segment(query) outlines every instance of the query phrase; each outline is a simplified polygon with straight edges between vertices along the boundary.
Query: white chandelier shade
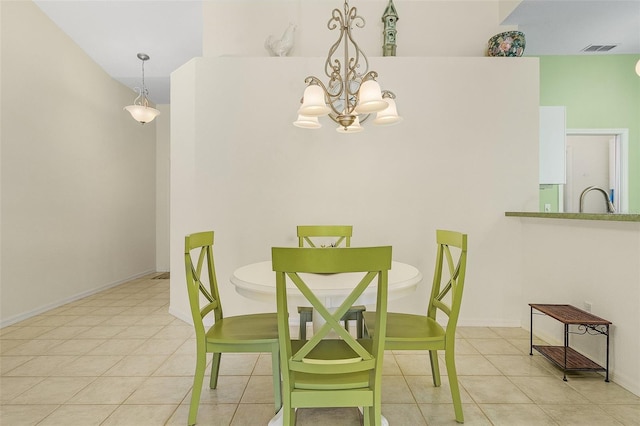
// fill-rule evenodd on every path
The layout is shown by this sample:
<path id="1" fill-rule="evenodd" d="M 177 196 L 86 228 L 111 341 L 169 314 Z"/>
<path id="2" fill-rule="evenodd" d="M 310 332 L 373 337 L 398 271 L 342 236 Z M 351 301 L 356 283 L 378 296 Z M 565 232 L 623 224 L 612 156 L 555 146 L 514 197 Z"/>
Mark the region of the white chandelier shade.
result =
<path id="1" fill-rule="evenodd" d="M 388 106 L 388 102 L 382 98 L 382 92 L 379 84 L 374 80 L 369 80 L 362 83 L 359 90 L 359 101 L 356 107 L 356 113 L 370 113 L 384 110 Z"/>
<path id="2" fill-rule="evenodd" d="M 297 120 L 293 124 L 297 127 L 303 128 L 314 129 L 322 127 L 322 125 L 320 124 L 317 116 L 306 116 L 299 113 Z"/>
<path id="3" fill-rule="evenodd" d="M 298 112 L 299 114 L 310 117 L 316 117 L 326 115 L 332 110 L 327 105 L 325 101 L 325 94 L 323 89 L 318 85 L 309 85 L 305 90 L 303 97 L 303 103 Z"/>
<path id="4" fill-rule="evenodd" d="M 135 105 L 126 106 L 124 109 L 128 111 L 135 120 L 143 124 L 153 121 L 160 113 L 160 111 L 154 108 L 147 106 L 133 104 Z"/>
<path id="5" fill-rule="evenodd" d="M 374 124 L 387 126 L 396 124 L 402 121 L 403 119 L 402 117 L 398 116 L 397 111 L 395 100 L 389 97 L 384 99 L 388 102 L 387 108 L 377 113 L 376 117 L 373 121 Z"/>
<path id="6" fill-rule="evenodd" d="M 144 62 L 150 59 L 149 55 L 142 53 L 138 53 L 137 56 L 142 62 L 142 87 L 137 87 L 133 89 L 139 94 L 134 100 L 133 104 L 123 108 L 128 111 L 134 119 L 144 125 L 146 123 L 153 121 L 160 113 L 160 111 L 149 106 L 148 101 L 148 91 L 145 85 L 144 78 Z"/>

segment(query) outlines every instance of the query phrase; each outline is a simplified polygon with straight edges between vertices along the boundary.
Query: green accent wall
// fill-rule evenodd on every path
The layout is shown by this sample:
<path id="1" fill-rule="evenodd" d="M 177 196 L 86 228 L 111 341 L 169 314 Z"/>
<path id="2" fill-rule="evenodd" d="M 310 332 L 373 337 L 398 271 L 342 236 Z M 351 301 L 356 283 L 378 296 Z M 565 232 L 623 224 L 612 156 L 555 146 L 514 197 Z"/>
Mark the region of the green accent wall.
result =
<path id="1" fill-rule="evenodd" d="M 582 55 L 578 56 L 540 56 L 540 106 L 566 106 L 566 118 L 567 128 L 592 129 L 629 128 L 629 213 L 640 213 L 640 78 L 635 71 L 635 64 L 640 59 L 640 55 Z"/>

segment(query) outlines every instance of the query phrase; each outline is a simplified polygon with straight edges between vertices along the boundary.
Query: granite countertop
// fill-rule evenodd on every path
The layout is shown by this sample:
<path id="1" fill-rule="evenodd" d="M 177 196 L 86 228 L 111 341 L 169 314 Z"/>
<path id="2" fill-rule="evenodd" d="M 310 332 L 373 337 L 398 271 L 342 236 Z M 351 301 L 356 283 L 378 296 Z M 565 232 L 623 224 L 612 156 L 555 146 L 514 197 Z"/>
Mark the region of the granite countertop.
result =
<path id="1" fill-rule="evenodd" d="M 605 214 L 583 213 L 557 213 L 535 212 L 505 212 L 505 216 L 514 217 L 542 218 L 557 219 L 570 219 L 589 220 L 612 221 L 635 222 L 640 222 L 640 214 Z"/>

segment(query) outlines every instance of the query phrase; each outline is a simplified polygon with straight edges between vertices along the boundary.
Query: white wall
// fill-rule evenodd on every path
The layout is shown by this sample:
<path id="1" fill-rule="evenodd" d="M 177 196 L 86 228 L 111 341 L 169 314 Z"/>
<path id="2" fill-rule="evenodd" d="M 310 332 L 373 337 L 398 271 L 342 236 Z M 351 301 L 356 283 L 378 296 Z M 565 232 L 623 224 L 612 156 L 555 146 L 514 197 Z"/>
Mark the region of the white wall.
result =
<path id="1" fill-rule="evenodd" d="M 354 224 L 353 245 L 393 244 L 395 259 L 418 266 L 426 277 L 413 297 L 391 302 L 391 308 L 419 312 L 424 309 L 433 270 L 435 228 L 455 229 L 469 233 L 469 278 L 460 323 L 520 326 L 521 307 L 513 302 L 521 300 L 520 241 L 512 237 L 519 224 L 503 216 L 506 210 L 536 209 L 538 189 L 538 67 L 536 58 L 376 58 L 373 68 L 379 72 L 386 88 L 394 89 L 404 122 L 394 127 L 369 127 L 360 134 L 340 135 L 331 121 L 324 118 L 324 127 L 314 132 L 292 126 L 305 76 L 322 68 L 323 58 L 225 58 L 196 58 L 172 74 L 171 219 L 171 271 L 183 271 L 183 243 L 186 233 L 215 229 L 217 270 L 226 314 L 275 309 L 275 305 L 250 301 L 236 294 L 228 279 L 234 269 L 248 263 L 269 259 L 271 246 L 296 244 L 295 226 L 299 224 L 328 223 Z M 171 282 L 171 312 L 186 320 L 189 316 L 183 274 L 174 273 Z M 258 69 L 261 78 L 252 78 Z"/>
<path id="2" fill-rule="evenodd" d="M 611 379 L 640 396 L 640 338 L 640 313 L 638 309 L 640 303 L 640 224 L 636 222 L 624 222 L 514 218 L 507 219 L 519 223 L 523 242 L 521 252 L 523 263 L 523 294 L 521 308 L 522 325 L 528 329 L 530 321 L 527 303 L 567 303 L 583 309 L 585 301 L 590 302 L 592 313 L 612 322 L 611 331 Z M 584 336 L 572 335 L 570 339 L 577 349 L 603 365 L 605 361 L 605 338 L 601 336 Z M 534 322 L 535 334 L 562 345 L 562 324 L 547 318 L 535 317 Z"/>
<path id="3" fill-rule="evenodd" d="M 162 113 L 156 118 L 155 123 L 157 135 L 156 142 L 156 172 L 155 176 L 156 186 L 156 259 L 155 263 L 157 271 L 165 272 L 170 271 L 170 248 L 169 243 L 170 239 L 169 234 L 170 223 L 169 219 L 170 205 L 170 107 L 169 103 L 155 106 Z"/>
<path id="4" fill-rule="evenodd" d="M 122 108 L 133 101 L 135 94 L 129 89 L 112 79 L 60 30 L 31 1 L 9 2 L 2 1 L 2 90 L 1 97 L 2 193 L 1 324 L 6 325 L 82 296 L 155 270 L 155 125 L 138 125 Z"/>

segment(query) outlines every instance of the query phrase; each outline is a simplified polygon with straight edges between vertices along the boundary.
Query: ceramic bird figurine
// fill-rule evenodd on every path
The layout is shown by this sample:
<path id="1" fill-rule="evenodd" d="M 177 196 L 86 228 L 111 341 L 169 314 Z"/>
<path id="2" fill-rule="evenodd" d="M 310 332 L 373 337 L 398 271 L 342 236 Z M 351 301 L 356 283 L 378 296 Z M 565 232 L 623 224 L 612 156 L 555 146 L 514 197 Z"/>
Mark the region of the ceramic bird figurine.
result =
<path id="1" fill-rule="evenodd" d="M 265 42 L 265 47 L 271 56 L 287 56 L 287 55 L 293 46 L 294 42 L 294 33 L 296 29 L 296 24 L 290 23 L 288 27 L 284 32 L 281 38 L 277 39 L 271 35 L 268 36 Z"/>

